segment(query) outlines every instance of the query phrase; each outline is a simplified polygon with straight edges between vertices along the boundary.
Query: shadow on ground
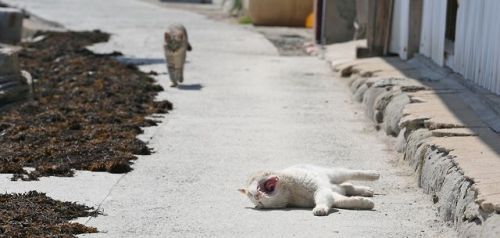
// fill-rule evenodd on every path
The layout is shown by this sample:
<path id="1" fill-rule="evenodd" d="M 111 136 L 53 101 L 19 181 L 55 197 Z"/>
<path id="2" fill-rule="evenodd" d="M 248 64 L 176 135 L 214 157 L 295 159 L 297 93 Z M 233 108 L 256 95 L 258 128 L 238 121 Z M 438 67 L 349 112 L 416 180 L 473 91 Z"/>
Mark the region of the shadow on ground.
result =
<path id="1" fill-rule="evenodd" d="M 176 87 L 180 90 L 193 91 L 198 91 L 202 90 L 203 86 L 202 84 L 181 84 Z"/>
<path id="2" fill-rule="evenodd" d="M 117 60 L 124 64 L 143 65 L 149 65 L 160 64 L 164 64 L 166 63 L 164 58 L 138 58 L 130 57 L 121 56 L 117 57 Z"/>
<path id="3" fill-rule="evenodd" d="M 312 216 L 312 208 L 305 208 L 295 207 L 291 207 L 276 209 L 271 209 L 251 207 L 245 207 L 245 209 L 248 209 L 261 212 L 281 211 L 287 211 L 285 212 L 294 211 L 310 211 Z M 328 215 L 339 212 L 339 210 L 335 208 L 331 208 L 328 214 Z"/>
<path id="4" fill-rule="evenodd" d="M 443 128 L 467 128 L 485 144 L 498 155 L 500 155 L 500 143 L 498 143 L 498 134 L 500 131 L 500 115 L 493 100 L 500 101 L 500 96 L 496 95 L 466 81 L 463 77 L 447 68 L 442 68 L 435 65 L 422 57 L 417 57 L 409 61 L 409 65 L 417 67 L 408 67 L 408 64 L 401 63 L 400 59 L 388 58 L 383 59 L 388 63 L 403 73 L 406 77 L 416 79 L 425 86 L 429 88 L 431 92 L 434 92 L 453 114 L 463 125 L 463 127 L 450 125 L 450 126 L 443 125 Z M 479 118 L 484 124 L 480 125 L 475 121 Z M 468 107 L 468 110 L 464 110 L 462 102 Z M 424 66 L 427 72 L 423 72 L 420 66 Z M 470 115 L 476 115 L 476 119 Z M 430 74 L 428 72 L 437 72 Z"/>

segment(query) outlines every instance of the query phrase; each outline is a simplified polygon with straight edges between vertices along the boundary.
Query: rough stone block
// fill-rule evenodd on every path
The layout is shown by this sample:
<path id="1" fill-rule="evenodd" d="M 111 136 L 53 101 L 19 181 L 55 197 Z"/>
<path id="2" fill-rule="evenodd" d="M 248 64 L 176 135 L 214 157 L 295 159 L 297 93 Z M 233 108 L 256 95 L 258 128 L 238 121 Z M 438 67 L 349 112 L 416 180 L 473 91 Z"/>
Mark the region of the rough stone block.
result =
<path id="1" fill-rule="evenodd" d="M 356 77 L 354 80 L 353 79 L 349 86 L 352 93 L 356 92 L 357 89 L 367 81 L 367 78 L 360 77 Z"/>
<path id="2" fill-rule="evenodd" d="M 500 145 L 496 144 L 486 144 L 484 140 L 492 141 L 496 142 L 500 141 L 500 136 L 490 131 L 480 132 L 480 136 L 454 137 L 448 137 L 432 138 L 428 143 L 431 147 L 442 150 L 447 150 L 449 155 L 453 158 L 453 163 L 460 168 L 466 178 L 474 181 L 473 189 L 478 193 L 476 202 L 478 202 L 483 210 L 487 212 L 500 212 L 497 208 L 500 208 L 500 196 L 496 196 L 500 193 L 500 175 L 498 175 L 498 169 L 500 166 L 500 161 L 498 158 L 498 153 L 500 150 Z"/>
<path id="3" fill-rule="evenodd" d="M 17 49 L 15 48 L 10 47 L 6 48 L 2 48 L 2 46 L 0 46 L 0 77 L 7 75 L 14 74 L 18 74 L 20 71 L 19 65 L 19 61 L 17 55 Z M 0 81 L 1 83 L 1 78 Z"/>
<path id="4" fill-rule="evenodd" d="M 477 102 L 471 99 L 465 88 L 457 83 L 445 80 L 443 74 L 434 72 L 413 64 L 404 65 L 399 60 L 378 58 L 369 58 L 341 64 L 336 69 L 354 78 L 349 85 L 356 101 L 363 101 L 366 107 L 366 113 L 377 123 L 381 123 L 387 134 L 398 135 L 396 149 L 404 154 L 404 158 L 416 173 L 420 187 L 427 193 L 431 194 L 441 216 L 446 220 L 454 223 L 459 231 L 459 237 L 500 237 L 500 175 L 498 171 L 500 167 L 500 135 L 490 129 L 491 125 L 483 120 L 493 118 L 489 113 L 485 113 Z M 412 79 L 407 72 L 415 72 L 419 81 Z M 405 73 L 405 77 L 396 75 Z"/>
<path id="5" fill-rule="evenodd" d="M 477 136 L 478 134 L 469 128 L 447 128 L 443 129 L 440 129 L 432 130 L 432 136 L 437 137 L 441 137 L 464 136 Z"/>
<path id="6" fill-rule="evenodd" d="M 362 84 L 355 92 L 353 98 L 354 100 L 358 102 L 362 102 L 364 93 L 368 90 L 368 88 L 367 84 Z"/>
<path id="7" fill-rule="evenodd" d="M 400 94 L 393 97 L 391 101 L 386 105 L 384 116 L 383 127 L 386 133 L 386 134 L 395 136 L 398 135 L 400 130 L 399 123 L 402 117 L 403 113 L 402 114 L 403 109 L 406 105 L 410 103 L 410 97 L 406 94 Z"/>
<path id="8" fill-rule="evenodd" d="M 489 238 L 499 237 L 500 235 L 500 215 L 494 215 L 489 218 L 486 221 L 480 235 L 479 234 L 480 237 Z"/>
<path id="9" fill-rule="evenodd" d="M 21 41 L 22 31 L 23 14 L 20 10 L 11 8 L 0 8 L 0 42 L 8 44 L 16 44 Z"/>
<path id="10" fill-rule="evenodd" d="M 402 114 L 406 116 L 401 119 L 400 126 L 412 130 L 414 126 L 425 127 L 431 130 L 437 129 L 448 128 L 477 127 L 487 127 L 471 109 L 461 101 L 459 97 L 452 93 L 439 93 L 418 92 L 409 94 L 413 101 L 416 101 L 420 103 L 412 103 L 405 106 Z"/>
<path id="11" fill-rule="evenodd" d="M 19 65 L 17 54 L 17 50 L 14 48 L 0 48 L 0 107 L 5 106 L 13 102 L 29 98 L 30 92 L 30 87 L 27 80 L 23 75 L 20 70 Z"/>

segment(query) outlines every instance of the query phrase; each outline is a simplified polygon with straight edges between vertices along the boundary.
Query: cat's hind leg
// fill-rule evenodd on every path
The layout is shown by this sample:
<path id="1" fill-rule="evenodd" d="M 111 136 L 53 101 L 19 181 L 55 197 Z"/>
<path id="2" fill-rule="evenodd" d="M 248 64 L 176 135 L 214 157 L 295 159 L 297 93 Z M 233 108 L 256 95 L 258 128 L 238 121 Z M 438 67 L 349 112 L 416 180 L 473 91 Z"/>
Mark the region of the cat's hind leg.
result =
<path id="1" fill-rule="evenodd" d="M 370 199 L 369 198 L 354 196 L 356 197 L 348 197 L 337 193 L 333 193 L 333 201 L 334 199 L 333 207 L 340 208 L 348 209 L 361 210 L 370 210 L 374 208 L 374 202 Z"/>
<path id="2" fill-rule="evenodd" d="M 181 83 L 184 81 L 184 67 L 183 67 L 178 70 L 180 70 L 179 72 L 179 76 L 178 80 L 180 84 Z"/>
<path id="3" fill-rule="evenodd" d="M 328 169 L 327 172 L 330 182 L 334 184 L 340 184 L 350 180 L 356 180 L 371 181 L 378 180 L 380 176 L 380 175 L 377 171 L 371 170 L 360 170 L 340 169 Z"/>
<path id="4" fill-rule="evenodd" d="M 339 185 L 344 192 L 346 196 L 358 196 L 369 197 L 373 197 L 374 193 L 373 189 L 367 186 L 363 186 L 355 185 L 348 183 L 343 183 Z"/>

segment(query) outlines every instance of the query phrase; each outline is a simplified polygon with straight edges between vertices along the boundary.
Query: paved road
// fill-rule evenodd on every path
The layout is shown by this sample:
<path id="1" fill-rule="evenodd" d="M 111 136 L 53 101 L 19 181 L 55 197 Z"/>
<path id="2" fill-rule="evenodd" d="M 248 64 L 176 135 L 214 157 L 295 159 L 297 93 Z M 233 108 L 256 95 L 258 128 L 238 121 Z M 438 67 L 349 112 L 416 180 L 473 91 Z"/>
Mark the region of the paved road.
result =
<path id="1" fill-rule="evenodd" d="M 147 140 L 156 152 L 151 156 L 141 156 L 134 166 L 134 171 L 125 175 L 79 172 L 75 178 L 46 178 L 37 183 L 8 182 L 8 176 L 2 177 L 0 185 L 6 191 L 22 191 L 36 188 L 58 199 L 78 201 L 91 205 L 99 205 L 107 215 L 84 221 L 106 233 L 87 236 L 118 237 L 453 237 L 456 233 L 439 221 L 429 196 L 423 195 L 416 185 L 410 171 L 392 161 L 395 157 L 365 119 L 358 105 L 352 102 L 344 84 L 333 77 L 327 64 L 313 57 L 279 57 L 275 48 L 261 35 L 250 29 L 211 21 L 199 15 L 159 7 L 135 0 L 8 0 L 45 18 L 59 22 L 73 30 L 93 29 L 98 28 L 113 34 L 112 41 L 94 48 L 99 51 L 121 50 L 132 61 L 145 63 L 141 68 L 165 73 L 161 49 L 162 31 L 173 21 L 184 23 L 188 28 L 194 49 L 186 68 L 186 86 L 182 89 L 168 89 L 159 98 L 167 98 L 175 104 L 175 110 L 167 116 L 159 127 L 149 128 L 141 138 Z M 297 163 L 313 163 L 319 165 L 381 170 L 382 179 L 372 184 L 379 195 L 375 196 L 376 211 L 358 211 L 340 210 L 325 217 L 314 217 L 309 209 L 296 209 L 261 211 L 252 209 L 250 202 L 236 191 L 251 171 L 273 168 L 279 169 Z M 161 84 L 168 85 L 167 75 L 162 74 L 157 77 Z"/>

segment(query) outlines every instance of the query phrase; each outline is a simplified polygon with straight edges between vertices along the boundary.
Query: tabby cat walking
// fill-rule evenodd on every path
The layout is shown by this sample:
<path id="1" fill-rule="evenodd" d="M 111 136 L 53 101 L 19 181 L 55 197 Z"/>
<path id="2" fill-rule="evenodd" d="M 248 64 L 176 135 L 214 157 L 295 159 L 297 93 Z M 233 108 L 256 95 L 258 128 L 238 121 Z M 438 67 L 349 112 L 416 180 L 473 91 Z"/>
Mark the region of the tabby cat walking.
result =
<path id="1" fill-rule="evenodd" d="M 187 51 L 191 51 L 192 48 L 188 40 L 187 32 L 184 26 L 180 24 L 173 24 L 169 26 L 168 31 L 164 33 L 164 51 L 167 64 L 168 72 L 170 77 L 171 83 L 171 87 L 176 87 L 178 84 L 183 82 L 184 78 L 183 74 Z"/>

